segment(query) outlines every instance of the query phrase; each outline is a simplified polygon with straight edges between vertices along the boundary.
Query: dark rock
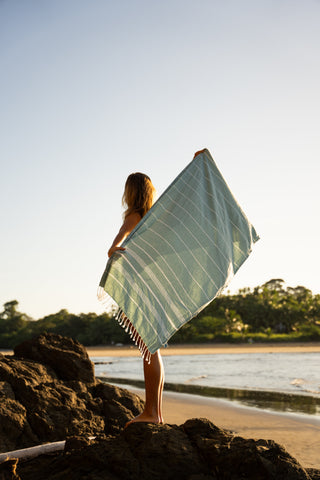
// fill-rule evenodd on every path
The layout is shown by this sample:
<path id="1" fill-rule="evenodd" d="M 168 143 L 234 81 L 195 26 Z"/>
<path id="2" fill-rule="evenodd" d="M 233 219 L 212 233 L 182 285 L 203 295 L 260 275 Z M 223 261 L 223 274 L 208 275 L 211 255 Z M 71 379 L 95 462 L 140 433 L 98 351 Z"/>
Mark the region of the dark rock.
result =
<path id="1" fill-rule="evenodd" d="M 26 408 L 18 402 L 9 398 L 7 399 L 1 399 L 0 404 L 0 452 L 4 452 L 26 447 L 39 443 L 39 438 L 32 430 L 28 421 Z"/>
<path id="2" fill-rule="evenodd" d="M 138 423 L 129 425 L 121 434 L 97 439 L 91 442 L 86 439 L 68 439 L 64 452 L 51 457 L 45 456 L 18 464 L 17 473 L 21 480 L 41 480 L 45 478 L 53 478 L 57 480 L 74 479 L 101 480 L 211 480 L 315 480 L 319 471 L 307 472 L 280 446 L 271 441 L 243 439 L 218 428 L 206 419 L 193 419 L 180 426 L 172 425 L 158 425 Z"/>
<path id="3" fill-rule="evenodd" d="M 109 402 L 116 401 L 128 409 L 131 410 L 134 416 L 138 415 L 142 410 L 144 403 L 139 396 L 133 394 L 127 390 L 123 388 L 116 387 L 106 383 L 99 383 L 93 390 L 95 395 Z"/>
<path id="4" fill-rule="evenodd" d="M 3 480 L 21 480 L 21 478 L 16 474 L 16 470 L 18 462 L 18 459 L 10 459 L 5 462 L 1 464 L 0 465 L 0 479 Z"/>
<path id="5" fill-rule="evenodd" d="M 2 396 L 2 399 L 10 399 L 14 400 L 15 398 L 15 396 L 11 386 L 8 382 L 4 381 L 0 381 L 0 400 Z"/>
<path id="6" fill-rule="evenodd" d="M 95 395 L 103 400 L 102 408 L 103 410 L 103 414 L 108 418 L 114 418 L 113 423 L 109 422 L 105 429 L 106 433 L 119 433 L 128 421 L 128 418 L 131 419 L 138 415 L 143 409 L 144 403 L 138 396 L 133 394 L 127 390 L 104 383 L 99 383 L 94 389 Z"/>
<path id="7" fill-rule="evenodd" d="M 174 425 L 147 425 L 142 424 L 131 424 L 124 431 L 122 435 L 134 457 L 139 463 L 139 472 L 136 478 L 145 478 L 161 479 L 165 478 L 170 479 L 182 478 L 188 474 L 209 473 L 203 467 L 203 462 L 197 451 L 192 445 L 188 436 L 183 429 Z"/>
<path id="8" fill-rule="evenodd" d="M 26 341 L 14 348 L 14 352 L 15 356 L 30 359 L 50 366 L 62 380 L 78 380 L 86 383 L 95 382 L 94 370 L 94 366 L 89 358 L 85 347 L 78 342 L 70 338 L 59 335 L 45 333 L 31 340 Z"/>
<path id="9" fill-rule="evenodd" d="M 211 469 L 216 473 L 218 478 L 222 480 L 232 478 L 229 472 L 226 477 L 225 472 L 228 472 L 228 466 L 232 465 L 239 478 L 245 478 L 248 480 L 259 480 L 280 478 L 293 480 L 297 479 L 308 479 L 309 477 L 306 471 L 300 466 L 296 460 L 287 453 L 283 447 L 270 440 L 260 440 L 246 439 L 233 435 L 228 432 L 219 429 L 206 419 L 197 419 L 193 420 L 188 420 L 183 426 L 184 430 L 189 436 L 192 442 Z"/>
<path id="10" fill-rule="evenodd" d="M 0 382 L 6 381 L 10 385 L 13 391 L 28 386 L 38 386 L 39 384 L 51 382 L 57 378 L 57 377 L 54 371 L 48 367 L 34 361 L 25 359 L 19 359 L 13 356 L 4 356 L 0 358 Z"/>
<path id="11" fill-rule="evenodd" d="M 87 446 L 92 444 L 93 442 L 92 440 L 86 437 L 80 436 L 76 436 L 78 437 L 71 437 L 67 439 L 65 444 L 64 451 L 65 453 L 74 451 L 78 451 Z"/>
<path id="12" fill-rule="evenodd" d="M 80 381 L 81 374 L 70 374 L 72 362 L 75 370 L 77 363 L 81 369 L 84 361 L 91 366 L 84 348 L 78 343 L 60 336 L 42 335 L 26 345 L 26 341 L 15 349 L 19 356 L 0 356 L 0 452 L 8 451 L 28 447 L 42 443 L 63 440 L 67 437 L 81 435 L 94 436 L 112 432 L 119 432 L 127 422 L 143 410 L 143 401 L 137 396 L 117 387 L 101 383 L 87 373 L 85 377 L 88 381 Z M 37 360 L 23 357 L 31 348 L 31 353 Z M 39 363 L 41 352 L 44 352 L 44 364 Z M 63 368 L 69 369 L 69 375 L 62 374 Z M 50 348 L 49 341 L 53 336 L 53 348 Z M 83 361 L 79 360 L 80 353 Z"/>
<path id="13" fill-rule="evenodd" d="M 307 469 L 306 469 L 309 475 L 312 480 L 320 480 L 320 470 L 315 469 L 311 468 Z"/>

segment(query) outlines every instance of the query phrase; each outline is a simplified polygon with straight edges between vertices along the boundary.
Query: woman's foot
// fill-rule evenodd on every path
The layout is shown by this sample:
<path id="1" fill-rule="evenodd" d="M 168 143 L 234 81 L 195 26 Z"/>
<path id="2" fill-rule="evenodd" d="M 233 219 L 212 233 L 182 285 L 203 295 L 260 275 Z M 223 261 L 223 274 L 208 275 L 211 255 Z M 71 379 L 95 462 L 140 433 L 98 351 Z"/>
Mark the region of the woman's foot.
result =
<path id="1" fill-rule="evenodd" d="M 124 428 L 133 423 L 148 423 L 163 424 L 163 418 L 155 414 L 154 415 L 143 411 L 143 412 L 128 422 L 126 424 Z"/>

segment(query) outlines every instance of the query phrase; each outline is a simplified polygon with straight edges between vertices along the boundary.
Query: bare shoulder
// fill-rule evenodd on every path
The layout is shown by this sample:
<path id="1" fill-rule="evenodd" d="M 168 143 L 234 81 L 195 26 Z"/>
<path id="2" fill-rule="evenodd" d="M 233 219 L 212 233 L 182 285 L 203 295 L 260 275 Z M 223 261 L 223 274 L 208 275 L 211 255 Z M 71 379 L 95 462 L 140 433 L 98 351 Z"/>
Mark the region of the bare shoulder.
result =
<path id="1" fill-rule="evenodd" d="M 127 229 L 131 231 L 140 221 L 141 220 L 141 216 L 139 213 L 135 212 L 132 213 L 126 217 L 124 224 L 126 225 Z"/>

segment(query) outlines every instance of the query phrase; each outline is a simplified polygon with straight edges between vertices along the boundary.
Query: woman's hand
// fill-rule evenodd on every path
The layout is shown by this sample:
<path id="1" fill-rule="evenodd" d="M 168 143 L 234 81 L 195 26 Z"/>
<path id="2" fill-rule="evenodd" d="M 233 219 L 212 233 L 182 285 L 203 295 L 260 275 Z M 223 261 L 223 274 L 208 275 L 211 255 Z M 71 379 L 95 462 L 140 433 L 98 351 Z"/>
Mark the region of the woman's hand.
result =
<path id="1" fill-rule="evenodd" d="M 196 152 L 194 155 L 194 158 L 199 154 L 204 152 L 206 149 L 207 148 L 205 148 L 201 150 Z"/>
<path id="2" fill-rule="evenodd" d="M 116 252 L 117 251 L 123 251 L 126 249 L 124 248 L 119 246 L 123 241 L 131 232 L 139 222 L 141 219 L 141 215 L 135 212 L 131 213 L 133 214 L 128 215 L 125 220 L 116 237 L 111 247 L 108 252 L 108 257 L 110 258 L 112 254 Z"/>
<path id="3" fill-rule="evenodd" d="M 124 251 L 125 249 L 126 248 L 115 246 L 113 247 L 111 247 L 108 252 L 108 257 L 110 258 L 114 252 L 115 253 L 117 251 Z"/>

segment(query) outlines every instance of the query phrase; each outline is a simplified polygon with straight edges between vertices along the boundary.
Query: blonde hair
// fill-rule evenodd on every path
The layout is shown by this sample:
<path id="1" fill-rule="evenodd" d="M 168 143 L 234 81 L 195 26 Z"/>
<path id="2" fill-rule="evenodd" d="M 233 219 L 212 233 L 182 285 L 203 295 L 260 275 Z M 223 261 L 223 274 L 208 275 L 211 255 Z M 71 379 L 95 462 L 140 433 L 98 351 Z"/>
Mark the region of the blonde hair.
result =
<path id="1" fill-rule="evenodd" d="M 153 205 L 155 194 L 155 189 L 152 183 L 150 178 L 146 175 L 140 172 L 136 172 L 129 175 L 126 181 L 122 202 L 124 206 L 128 206 L 124 213 L 124 219 L 133 212 L 139 213 L 143 217 L 151 207 Z"/>

